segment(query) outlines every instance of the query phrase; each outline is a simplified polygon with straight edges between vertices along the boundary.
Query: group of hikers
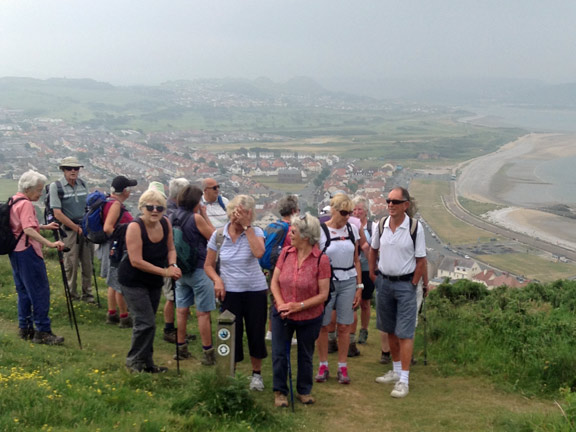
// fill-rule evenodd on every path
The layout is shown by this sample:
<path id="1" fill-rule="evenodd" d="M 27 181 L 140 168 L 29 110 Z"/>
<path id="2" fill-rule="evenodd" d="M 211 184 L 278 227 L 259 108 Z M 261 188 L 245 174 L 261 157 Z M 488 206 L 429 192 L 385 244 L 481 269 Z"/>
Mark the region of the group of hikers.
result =
<path id="1" fill-rule="evenodd" d="M 181 177 L 170 181 L 167 195 L 162 183 L 152 182 L 138 200 L 138 215 L 134 217 L 124 205 L 138 181 L 119 175 L 112 180 L 108 197 L 100 204 L 103 238 L 95 251 L 101 262 L 101 275 L 108 282 L 106 323 L 132 329 L 132 339 L 125 366 L 132 372 L 164 373 L 167 369 L 154 363 L 153 354 L 157 310 L 164 293 L 164 339 L 177 345 L 175 360 L 191 358 L 187 343 L 195 337 L 185 331 L 191 306 L 195 306 L 204 365 L 215 365 L 217 356 L 213 347 L 211 313 L 218 306 L 235 314 L 234 363 L 244 360 L 244 334 L 252 367 L 249 388 L 263 391 L 262 360 L 268 356 L 266 339 L 271 339 L 274 403 L 278 407 L 288 407 L 289 346 L 296 344 L 297 353 L 296 398 L 303 404 L 313 404 L 312 385 L 330 379 L 329 353 L 337 352 L 337 383 L 351 384 L 347 358 L 360 354 L 357 345 L 367 343 L 371 300 L 376 290 L 377 326 L 382 347 L 381 364 L 392 363 L 392 370 L 375 379 L 378 384 L 394 384 L 391 397 L 402 398 L 409 393 L 409 378 L 418 308 L 418 283 L 425 296 L 428 284 L 424 233 L 421 223 L 414 219 L 415 203 L 405 188 L 395 187 L 387 194 L 388 216 L 378 221 L 369 220 L 368 200 L 360 196 L 352 198 L 343 193 L 334 194 L 320 219 L 308 213 L 301 214 L 296 195 L 287 195 L 277 202 L 281 219 L 263 229 L 255 225 L 255 199 L 240 193 L 229 200 L 220 195 L 220 186 L 215 179 L 204 179 L 200 187 Z M 48 178 L 32 170 L 23 173 L 18 182 L 18 193 L 9 200 L 9 223 L 15 246 L 9 253 L 18 299 L 19 337 L 39 344 L 60 345 L 65 340 L 52 332 L 49 314 L 50 290 L 41 246 L 56 248 L 63 259 L 63 272 L 71 299 L 95 303 L 91 287 L 94 246 L 86 234 L 86 203 L 91 191 L 79 176 L 82 165 L 75 157 L 65 157 L 59 165 L 64 177 L 47 187 L 52 220 L 41 226 L 32 203 L 40 199 Z M 54 242 L 40 235 L 40 230 L 54 230 Z M 314 376 L 313 354 L 317 348 L 319 364 Z M 81 271 L 81 294 L 77 286 L 77 272 Z M 361 328 L 356 338 L 358 320 Z"/>

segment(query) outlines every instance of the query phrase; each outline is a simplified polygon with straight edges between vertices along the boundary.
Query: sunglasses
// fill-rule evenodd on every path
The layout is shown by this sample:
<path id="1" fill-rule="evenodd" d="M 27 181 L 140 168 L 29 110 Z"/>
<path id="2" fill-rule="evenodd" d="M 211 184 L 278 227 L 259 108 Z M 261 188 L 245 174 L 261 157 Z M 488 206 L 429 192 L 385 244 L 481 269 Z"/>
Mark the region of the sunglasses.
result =
<path id="1" fill-rule="evenodd" d="M 399 205 L 403 203 L 407 202 L 407 200 L 402 200 L 390 199 L 386 199 L 386 203 L 389 204 Z"/>
<path id="2" fill-rule="evenodd" d="M 353 211 L 340 210 L 339 212 L 341 216 L 345 217 L 353 214 Z"/>
<path id="3" fill-rule="evenodd" d="M 211 189 L 215 191 L 219 190 L 220 186 L 221 185 L 216 185 L 214 186 L 205 188 L 207 189 Z"/>
<path id="4" fill-rule="evenodd" d="M 79 171 L 80 169 L 80 167 L 65 167 L 63 168 L 67 171 Z"/>
<path id="5" fill-rule="evenodd" d="M 165 207 L 160 205 L 145 205 L 146 210 L 150 212 L 151 212 L 155 210 L 159 212 L 163 212 L 165 209 Z"/>

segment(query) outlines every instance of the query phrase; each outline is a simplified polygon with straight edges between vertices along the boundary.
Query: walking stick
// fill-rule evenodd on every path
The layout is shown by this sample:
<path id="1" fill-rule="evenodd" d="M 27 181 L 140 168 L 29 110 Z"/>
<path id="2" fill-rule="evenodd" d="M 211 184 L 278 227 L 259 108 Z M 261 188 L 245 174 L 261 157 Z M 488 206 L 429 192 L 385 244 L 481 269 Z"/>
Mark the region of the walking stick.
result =
<path id="1" fill-rule="evenodd" d="M 92 269 L 95 287 L 97 302 L 98 308 L 101 308 L 101 304 L 100 300 L 98 287 L 96 273 L 94 264 L 94 260 L 92 258 Z"/>
<path id="2" fill-rule="evenodd" d="M 424 323 L 424 365 L 426 366 L 428 362 L 427 361 L 427 319 L 426 315 L 425 304 L 426 296 L 423 296 L 421 308 L 421 313 L 422 319 Z"/>
<path id="3" fill-rule="evenodd" d="M 294 398 L 292 378 L 291 357 L 290 353 L 291 349 L 291 335 L 288 335 L 289 331 L 286 331 L 286 337 L 287 335 L 286 344 L 286 350 L 287 362 L 288 372 L 289 384 L 290 396 L 292 412 L 294 412 Z"/>
<path id="4" fill-rule="evenodd" d="M 71 249 L 66 248 L 62 251 L 58 251 L 58 255 L 62 276 L 66 299 L 67 301 L 67 305 L 71 328 L 73 321 L 75 327 L 78 341 L 80 349 L 82 349 L 82 345 L 75 313 L 72 297 L 70 291 L 66 274 L 65 269 L 63 257 L 63 252 L 67 252 Z M 59 230 L 54 230 L 54 236 L 57 242 L 59 239 Z"/>
<path id="5" fill-rule="evenodd" d="M 175 344 L 176 354 L 177 370 L 177 374 L 180 375 L 180 361 L 179 357 L 178 340 L 178 330 L 176 331 Z M 173 278 L 172 281 L 172 291 L 174 299 L 174 306 L 176 310 L 176 297 L 175 290 L 176 282 Z"/>

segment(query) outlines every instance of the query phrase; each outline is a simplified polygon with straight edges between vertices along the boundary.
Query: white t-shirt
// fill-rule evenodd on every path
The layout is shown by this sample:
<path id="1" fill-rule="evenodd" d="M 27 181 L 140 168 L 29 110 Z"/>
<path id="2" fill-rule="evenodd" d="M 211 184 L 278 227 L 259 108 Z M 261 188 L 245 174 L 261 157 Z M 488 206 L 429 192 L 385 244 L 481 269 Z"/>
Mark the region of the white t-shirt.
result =
<path id="1" fill-rule="evenodd" d="M 355 244 L 350 241 L 347 227 L 346 225 L 339 229 L 328 227 L 331 240 L 330 244 L 325 253 L 330 258 L 331 264 L 334 270 L 334 275 L 336 279 L 342 281 L 357 277 L 354 259 Z M 327 240 L 323 229 L 321 231 L 321 237 L 319 243 L 319 249 L 323 251 Z M 355 243 L 360 239 L 359 232 L 355 225 L 350 225 L 352 229 L 353 237 Z M 335 268 L 351 268 L 347 270 L 340 270 Z"/>
<path id="2" fill-rule="evenodd" d="M 218 200 L 212 203 L 207 203 L 203 195 L 202 200 L 202 204 L 206 206 L 206 212 L 208 217 L 215 229 L 222 227 L 228 222 L 228 217 L 226 211 L 220 204 Z M 228 204 L 229 200 L 225 197 L 221 197 L 225 207 Z"/>
<path id="3" fill-rule="evenodd" d="M 401 225 L 397 227 L 394 234 L 389 226 L 390 218 L 385 221 L 382 237 L 378 235 L 378 225 L 376 225 L 372 237 L 371 248 L 379 250 L 378 269 L 382 274 L 390 276 L 399 276 L 409 274 L 414 272 L 416 267 L 416 258 L 426 257 L 425 235 L 421 223 L 417 221 L 416 242 L 415 248 L 410 233 L 410 218 L 406 215 Z"/>

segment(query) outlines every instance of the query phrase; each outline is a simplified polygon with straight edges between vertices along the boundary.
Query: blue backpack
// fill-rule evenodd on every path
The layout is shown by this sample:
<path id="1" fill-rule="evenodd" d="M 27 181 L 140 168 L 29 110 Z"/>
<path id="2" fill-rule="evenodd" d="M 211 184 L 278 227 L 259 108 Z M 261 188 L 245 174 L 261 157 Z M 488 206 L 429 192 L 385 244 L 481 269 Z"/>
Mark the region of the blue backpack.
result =
<path id="1" fill-rule="evenodd" d="M 265 235 L 265 251 L 262 257 L 259 259 L 259 263 L 262 268 L 266 270 L 273 270 L 280 254 L 287 234 L 290 226 L 287 222 L 279 220 L 268 225 L 264 231 Z"/>
<path id="2" fill-rule="evenodd" d="M 102 244 L 108 241 L 109 237 L 103 230 L 104 221 L 103 214 L 103 209 L 108 199 L 107 195 L 97 190 L 89 194 L 86 199 L 86 212 L 81 223 L 83 234 L 90 242 L 97 244 Z M 123 206 L 116 224 L 121 219 L 125 208 Z"/>

